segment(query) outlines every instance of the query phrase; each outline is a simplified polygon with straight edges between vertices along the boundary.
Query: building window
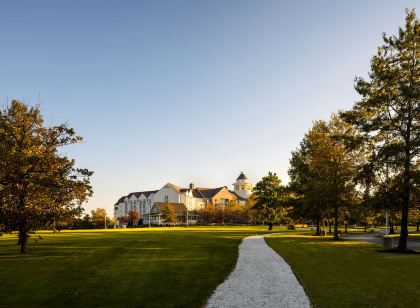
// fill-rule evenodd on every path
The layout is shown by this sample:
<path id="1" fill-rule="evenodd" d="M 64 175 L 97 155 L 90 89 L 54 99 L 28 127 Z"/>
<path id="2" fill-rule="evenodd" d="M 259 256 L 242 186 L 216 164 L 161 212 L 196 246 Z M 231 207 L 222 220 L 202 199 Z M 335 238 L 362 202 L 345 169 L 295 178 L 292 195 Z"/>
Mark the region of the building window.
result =
<path id="1" fill-rule="evenodd" d="M 165 201 L 163 202 L 168 203 L 168 197 L 167 194 L 164 198 Z"/>

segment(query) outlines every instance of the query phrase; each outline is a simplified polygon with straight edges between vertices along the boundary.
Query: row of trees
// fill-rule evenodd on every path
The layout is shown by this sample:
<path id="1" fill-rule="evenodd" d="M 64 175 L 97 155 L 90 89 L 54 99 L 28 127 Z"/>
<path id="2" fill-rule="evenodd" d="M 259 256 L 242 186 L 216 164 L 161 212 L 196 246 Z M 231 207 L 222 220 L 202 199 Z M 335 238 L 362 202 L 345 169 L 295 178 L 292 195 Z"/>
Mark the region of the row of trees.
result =
<path id="1" fill-rule="evenodd" d="M 198 212 L 200 216 L 200 222 L 207 224 L 213 223 L 222 224 L 264 224 L 266 223 L 272 227 L 272 223 L 285 223 L 290 220 L 287 216 L 283 214 L 284 210 L 283 207 L 271 207 L 265 204 L 260 207 L 256 204 L 256 193 L 247 200 L 245 205 L 234 202 L 232 202 L 226 205 L 219 205 L 215 206 L 211 205 L 207 205 L 206 208 Z M 260 194 L 262 196 L 266 195 Z"/>
<path id="2" fill-rule="evenodd" d="M 309 219 L 317 223 L 317 234 L 319 234 L 321 221 L 334 221 L 334 239 L 338 239 L 338 223 L 360 222 L 366 225 L 382 218 L 384 211 L 388 211 L 394 221 L 400 221 L 401 229 L 398 250 L 407 250 L 408 227 L 409 219 L 418 225 L 420 221 L 419 209 L 420 191 L 420 49 L 420 25 L 414 10 L 407 11 L 405 28 L 400 28 L 397 36 L 383 35 L 384 44 L 378 48 L 378 53 L 371 59 L 371 67 L 368 79 L 356 78 L 355 89 L 362 97 L 351 110 L 337 112 L 327 121 L 315 121 L 312 128 L 306 133 L 300 145 L 292 154 L 289 171 L 290 181 L 288 187 L 283 187 L 275 175 L 270 174 L 257 184 L 255 191 L 256 195 L 256 207 L 262 209 L 284 209 L 289 217 Z"/>
<path id="3" fill-rule="evenodd" d="M 190 211 L 189 214 L 196 214 L 199 218 L 198 223 L 205 224 L 210 224 L 214 223 L 219 224 L 247 224 L 256 222 L 256 215 L 255 211 L 251 209 L 250 203 L 245 206 L 239 204 L 235 202 L 232 202 L 227 205 L 222 205 L 222 204 L 215 206 L 211 204 L 207 205 L 204 210 L 196 211 Z M 162 212 L 162 222 L 170 223 L 178 223 L 181 218 L 177 216 L 176 212 L 173 205 L 168 204 Z M 128 227 L 133 227 L 141 224 L 141 217 L 137 211 L 131 211 L 125 216 L 119 217 L 118 220 L 123 223 L 126 223 Z M 181 220 L 185 221 L 187 214 L 185 211 Z"/>
<path id="4" fill-rule="evenodd" d="M 253 218 L 253 214 L 250 209 L 249 205 L 243 206 L 235 202 L 232 202 L 226 205 L 219 205 L 215 206 L 210 204 L 206 206 L 206 208 L 197 212 L 200 216 L 200 222 L 207 224 L 215 223 L 220 224 L 247 224 L 252 222 Z"/>
<path id="5" fill-rule="evenodd" d="M 91 214 L 86 214 L 82 217 L 77 217 L 70 223 L 64 226 L 67 228 L 79 228 L 83 229 L 102 228 L 107 228 L 112 227 L 116 224 L 116 220 L 107 216 L 105 208 L 98 208 L 91 211 Z"/>

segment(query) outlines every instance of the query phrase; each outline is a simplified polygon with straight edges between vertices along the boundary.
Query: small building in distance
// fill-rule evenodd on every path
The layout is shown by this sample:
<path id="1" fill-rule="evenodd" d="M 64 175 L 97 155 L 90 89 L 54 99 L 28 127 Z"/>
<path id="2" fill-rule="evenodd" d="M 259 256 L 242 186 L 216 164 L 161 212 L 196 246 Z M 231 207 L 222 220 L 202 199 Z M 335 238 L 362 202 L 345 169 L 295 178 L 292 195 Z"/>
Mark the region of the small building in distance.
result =
<path id="1" fill-rule="evenodd" d="M 186 207 L 183 203 L 171 203 L 155 202 L 155 203 L 150 212 L 150 215 L 146 215 L 143 219 L 143 224 L 149 224 L 149 218 L 150 220 L 150 224 L 159 225 L 165 225 L 165 213 L 168 206 L 172 206 L 175 212 L 177 218 L 177 222 L 170 225 L 178 225 L 182 224 L 187 225 L 185 224 L 191 225 L 197 223 L 199 215 L 193 213 L 188 211 Z"/>
<path id="2" fill-rule="evenodd" d="M 192 182 L 188 187 L 182 187 L 169 183 L 166 184 L 158 190 L 133 192 L 118 199 L 114 206 L 114 217 L 118 218 L 127 216 L 130 211 L 135 211 L 139 213 L 140 219 L 144 224 L 149 224 L 149 214 L 154 217 L 150 217 L 150 223 L 154 223 L 159 222 L 159 217 L 162 218 L 163 204 L 175 204 L 179 210 L 180 219 L 182 217 L 181 212 L 186 210 L 189 213 L 204 210 L 208 205 L 219 206 L 225 206 L 233 202 L 245 205 L 246 200 L 252 193 L 253 186 L 242 171 L 235 183 L 233 192 L 225 186 L 213 188 L 196 187 Z M 181 203 L 185 208 L 181 209 Z"/>

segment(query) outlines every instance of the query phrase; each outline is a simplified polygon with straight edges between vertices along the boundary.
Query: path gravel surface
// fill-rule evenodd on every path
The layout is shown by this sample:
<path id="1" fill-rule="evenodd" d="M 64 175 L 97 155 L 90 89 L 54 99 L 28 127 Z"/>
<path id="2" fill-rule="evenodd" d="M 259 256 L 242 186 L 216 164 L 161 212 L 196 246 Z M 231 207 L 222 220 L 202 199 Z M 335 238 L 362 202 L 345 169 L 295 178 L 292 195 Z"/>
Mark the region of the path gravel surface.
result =
<path id="1" fill-rule="evenodd" d="M 239 248 L 239 257 L 235 269 L 225 281 L 218 287 L 208 301 L 207 307 L 239 307 L 243 308 L 248 307 L 310 307 L 310 302 L 302 287 L 299 283 L 288 264 L 266 244 L 262 235 L 246 237 L 242 242 Z"/>
<path id="2" fill-rule="evenodd" d="M 348 234 L 344 236 L 344 238 L 372 243 L 381 246 L 383 246 L 383 238 L 377 236 L 384 233 L 362 233 L 360 234 Z M 408 249 L 415 250 L 420 250 L 420 241 L 409 239 L 408 240 L 407 245 Z M 399 238 L 394 238 L 393 241 L 393 248 L 397 247 L 399 242 Z"/>

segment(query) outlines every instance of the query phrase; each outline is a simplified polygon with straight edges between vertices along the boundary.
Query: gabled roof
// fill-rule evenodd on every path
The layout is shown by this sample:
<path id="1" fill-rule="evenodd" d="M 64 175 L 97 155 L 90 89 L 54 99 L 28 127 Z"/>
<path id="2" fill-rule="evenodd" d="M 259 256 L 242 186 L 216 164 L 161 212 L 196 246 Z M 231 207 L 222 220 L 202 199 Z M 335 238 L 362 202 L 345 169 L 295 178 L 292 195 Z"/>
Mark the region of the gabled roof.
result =
<path id="1" fill-rule="evenodd" d="M 195 189 L 191 192 L 193 193 L 193 197 L 196 198 L 205 198 L 201 192 L 197 189 Z"/>
<path id="2" fill-rule="evenodd" d="M 154 190 L 152 191 L 148 191 L 134 192 L 130 193 L 126 196 L 121 197 L 117 202 L 115 205 L 116 205 L 124 201 L 125 197 L 126 198 L 130 199 L 133 195 L 137 198 L 139 198 L 142 194 L 146 196 L 147 199 L 151 194 L 157 193 L 156 192 L 159 190 Z"/>
<path id="3" fill-rule="evenodd" d="M 143 192 L 131 192 L 133 193 L 129 193 L 127 196 L 128 200 L 129 199 L 134 195 L 137 199 L 141 194 Z"/>
<path id="4" fill-rule="evenodd" d="M 148 198 L 150 195 L 155 193 L 159 191 L 158 190 L 155 190 L 151 191 L 145 191 L 141 193 L 143 194 Z"/>
<path id="5" fill-rule="evenodd" d="M 224 186 L 223 187 L 208 189 L 210 188 L 197 188 L 198 192 L 205 198 L 209 198 L 208 199 L 212 198 L 223 189 L 227 187 Z"/>
<path id="6" fill-rule="evenodd" d="M 175 185 L 171 183 L 167 183 L 164 187 L 169 187 L 179 191 L 184 188 Z"/>
<path id="7" fill-rule="evenodd" d="M 242 171 L 241 173 L 237 179 L 238 180 L 248 180 L 248 179 L 244 173 Z"/>
<path id="8" fill-rule="evenodd" d="M 160 211 L 158 212 L 162 212 L 165 211 L 165 210 L 168 205 L 172 205 L 173 206 L 176 213 L 182 213 L 187 211 L 187 210 L 186 206 L 182 203 L 171 203 L 159 202 L 155 202 L 151 212 L 156 213 L 157 213 L 156 209 Z"/>
<path id="9" fill-rule="evenodd" d="M 122 196 L 119 200 L 118 198 L 118 201 L 114 204 L 117 205 L 122 202 L 123 202 L 126 196 Z"/>

